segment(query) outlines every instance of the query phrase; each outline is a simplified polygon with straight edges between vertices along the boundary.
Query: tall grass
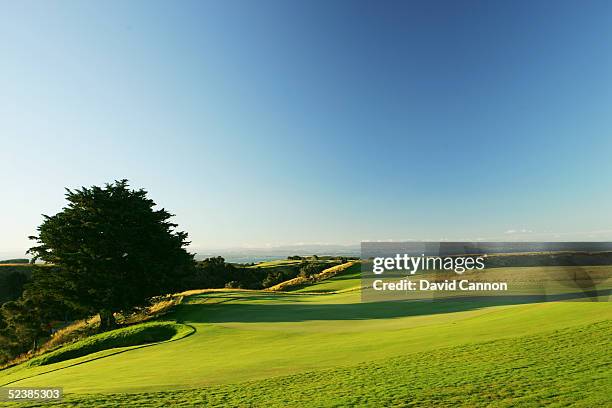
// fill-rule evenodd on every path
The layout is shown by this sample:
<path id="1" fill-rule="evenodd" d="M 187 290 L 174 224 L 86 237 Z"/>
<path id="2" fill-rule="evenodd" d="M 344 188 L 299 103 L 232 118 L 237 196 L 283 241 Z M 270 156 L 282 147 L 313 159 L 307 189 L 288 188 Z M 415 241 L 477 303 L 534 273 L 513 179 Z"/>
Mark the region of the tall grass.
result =
<path id="1" fill-rule="evenodd" d="M 25 362 L 34 359 L 38 356 L 44 355 L 65 346 L 70 345 L 97 333 L 100 321 L 99 316 L 96 315 L 89 318 L 75 321 L 56 331 L 45 341 L 41 345 L 38 349 L 20 355 L 0 366 L 0 370 L 8 368 Z M 133 325 L 153 320 L 165 315 L 177 305 L 181 303 L 184 297 L 184 294 L 175 294 L 160 297 L 153 299 L 153 304 L 139 311 L 124 316 L 120 314 L 116 315 L 119 325 Z"/>

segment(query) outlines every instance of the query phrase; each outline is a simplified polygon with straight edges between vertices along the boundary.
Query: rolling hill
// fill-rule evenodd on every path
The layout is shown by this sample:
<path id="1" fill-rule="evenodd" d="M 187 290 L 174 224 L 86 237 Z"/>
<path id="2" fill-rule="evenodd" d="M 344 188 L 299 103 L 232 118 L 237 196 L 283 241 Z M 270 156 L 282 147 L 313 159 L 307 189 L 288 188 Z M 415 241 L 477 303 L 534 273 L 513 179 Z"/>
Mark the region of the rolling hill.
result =
<path id="1" fill-rule="evenodd" d="M 188 296 L 166 320 L 194 327 L 195 333 L 182 339 L 150 346 L 107 350 L 44 366 L 20 365 L 0 372 L 0 383 L 17 387 L 62 386 L 67 396 L 66 401 L 84 406 L 145 404 L 151 406 L 212 404 L 217 405 L 296 406 L 362 406 L 372 404 L 402 406 L 422 405 L 483 406 L 495 401 L 498 406 L 513 406 L 520 402 L 531 406 L 575 404 L 585 406 L 609 404 L 612 387 L 610 339 L 612 332 L 612 306 L 605 302 L 559 302 L 493 305 L 473 299 L 427 302 L 417 301 L 360 303 L 359 283 L 358 265 L 333 278 L 293 292 L 273 292 L 238 290 L 209 291 Z"/>

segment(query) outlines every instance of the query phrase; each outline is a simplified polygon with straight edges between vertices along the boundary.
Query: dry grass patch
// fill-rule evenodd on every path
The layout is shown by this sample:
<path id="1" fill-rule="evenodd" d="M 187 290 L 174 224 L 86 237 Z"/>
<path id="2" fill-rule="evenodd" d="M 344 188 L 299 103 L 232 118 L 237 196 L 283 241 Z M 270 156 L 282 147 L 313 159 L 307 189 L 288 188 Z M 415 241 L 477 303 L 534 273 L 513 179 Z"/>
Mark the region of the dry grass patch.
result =
<path id="1" fill-rule="evenodd" d="M 308 284 L 317 282 L 334 277 L 354 265 L 360 261 L 350 261 L 345 263 L 328 268 L 317 274 L 310 277 L 297 277 L 278 284 L 264 290 L 273 292 L 284 291 Z"/>
<path id="2" fill-rule="evenodd" d="M 14 366 L 48 353 L 53 352 L 62 347 L 77 343 L 90 336 L 97 334 L 100 320 L 98 315 L 88 318 L 75 321 L 56 331 L 35 351 L 31 351 L 20 355 L 0 366 L 0 370 Z M 184 294 L 176 294 L 172 295 L 162 296 L 153 299 L 153 304 L 141 310 L 126 316 L 117 313 L 115 316 L 120 326 L 130 326 L 153 320 L 166 314 L 176 306 L 182 302 L 185 296 Z"/>

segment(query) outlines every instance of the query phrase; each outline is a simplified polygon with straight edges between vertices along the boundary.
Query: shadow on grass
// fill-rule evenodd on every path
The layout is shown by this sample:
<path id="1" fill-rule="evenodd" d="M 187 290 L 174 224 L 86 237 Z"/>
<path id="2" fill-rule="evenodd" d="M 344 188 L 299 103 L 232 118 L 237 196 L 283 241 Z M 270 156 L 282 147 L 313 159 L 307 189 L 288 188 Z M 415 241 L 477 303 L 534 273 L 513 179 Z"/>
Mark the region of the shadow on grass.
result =
<path id="1" fill-rule="evenodd" d="M 23 380 L 41 376 L 50 373 L 55 372 L 88 363 L 94 361 L 114 356 L 135 350 L 155 346 L 166 343 L 178 341 L 188 337 L 196 333 L 197 329 L 191 325 L 185 324 L 186 326 L 190 327 L 191 331 L 185 335 L 179 338 L 150 343 L 134 346 L 122 347 L 113 352 L 97 357 L 91 358 L 61 367 L 52 369 L 32 375 L 13 380 L 3 384 L 0 384 L 0 387 L 4 387 L 18 382 Z M 81 356 L 80 358 L 87 358 L 87 356 Z M 54 364 L 58 364 L 62 362 L 52 363 Z M 45 366 L 37 366 L 41 368 Z M 52 364 L 48 365 L 52 367 Z M 98 353 L 95 352 L 91 354 Z M 101 350 L 100 352 L 105 350 Z"/>
<path id="2" fill-rule="evenodd" d="M 491 296 L 438 299 L 389 301 L 345 304 L 289 303 L 250 303 L 251 300 L 262 300 L 257 296 L 234 297 L 237 303 L 226 302 L 222 304 L 212 303 L 204 305 L 187 303 L 178 306 L 174 313 L 184 322 L 195 323 L 223 323 L 290 322 L 300 322 L 314 320 L 353 320 L 384 319 L 467 311 L 480 309 L 485 307 L 537 303 L 553 301 L 597 301 L 597 296 L 610 296 L 612 290 L 608 289 L 594 292 L 576 292 L 553 295 Z"/>
<path id="3" fill-rule="evenodd" d="M 353 273 L 341 275 L 337 275 L 329 279 L 326 279 L 319 282 L 320 283 L 332 282 L 336 281 L 349 280 L 353 279 L 354 280 L 360 280 L 361 276 L 361 272 L 353 272 Z"/>
<path id="4" fill-rule="evenodd" d="M 277 292 L 253 291 L 251 292 L 241 292 L 237 291 L 219 292 L 202 294 L 190 296 L 186 302 L 189 304 L 199 305 L 206 304 L 220 304 L 235 301 L 263 301 L 286 302 L 301 302 L 306 300 L 305 295 L 307 294 L 301 293 Z"/>

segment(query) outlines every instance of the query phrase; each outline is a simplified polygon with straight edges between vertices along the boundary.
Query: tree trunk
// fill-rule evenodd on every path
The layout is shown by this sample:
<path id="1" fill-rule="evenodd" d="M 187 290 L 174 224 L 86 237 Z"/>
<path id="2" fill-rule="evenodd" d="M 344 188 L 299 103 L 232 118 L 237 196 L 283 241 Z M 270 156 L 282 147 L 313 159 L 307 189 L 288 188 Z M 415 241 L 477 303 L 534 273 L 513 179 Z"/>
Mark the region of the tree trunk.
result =
<path id="1" fill-rule="evenodd" d="M 99 330 L 101 332 L 109 330 L 111 330 L 117 327 L 117 323 L 114 316 L 113 312 L 106 310 L 99 312 L 100 319 L 100 323 Z"/>

